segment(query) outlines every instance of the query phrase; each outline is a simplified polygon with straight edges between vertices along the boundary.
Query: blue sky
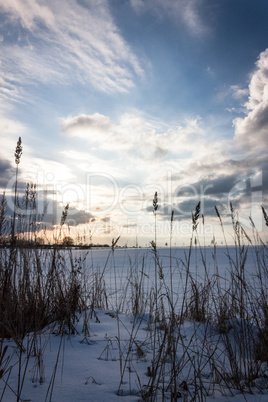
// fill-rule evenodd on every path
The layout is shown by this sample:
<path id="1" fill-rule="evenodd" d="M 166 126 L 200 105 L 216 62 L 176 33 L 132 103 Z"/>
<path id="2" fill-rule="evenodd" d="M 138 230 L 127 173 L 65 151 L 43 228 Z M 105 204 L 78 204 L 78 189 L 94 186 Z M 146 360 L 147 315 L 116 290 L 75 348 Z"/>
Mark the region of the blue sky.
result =
<path id="1" fill-rule="evenodd" d="M 9 198 L 14 176 L 13 154 L 18 136 L 22 137 L 24 150 L 20 168 L 21 189 L 28 181 L 37 183 L 40 210 L 46 198 L 50 203 L 46 225 L 52 229 L 52 222 L 59 222 L 62 206 L 70 201 L 71 209 L 69 220 L 72 233 L 90 233 L 95 241 L 110 241 L 114 237 L 121 235 L 121 244 L 134 244 L 137 236 L 141 245 L 148 244 L 154 235 L 152 201 L 155 190 L 159 195 L 158 229 L 159 243 L 164 244 L 168 237 L 168 223 L 171 210 L 175 210 L 176 231 L 175 236 L 177 244 L 187 243 L 190 236 L 191 212 L 200 199 L 207 225 L 204 229 L 208 243 L 214 235 L 221 240 L 213 206 L 218 205 L 224 220 L 229 223 L 228 202 L 232 200 L 244 226 L 248 228 L 247 218 L 251 213 L 261 231 L 263 224 L 260 213 L 260 205 L 266 205 L 268 160 L 267 150 L 268 106 L 268 3 L 264 0 L 217 0 L 123 0 L 46 0 L 0 0 L 0 107 L 1 147 L 0 154 L 1 186 Z"/>

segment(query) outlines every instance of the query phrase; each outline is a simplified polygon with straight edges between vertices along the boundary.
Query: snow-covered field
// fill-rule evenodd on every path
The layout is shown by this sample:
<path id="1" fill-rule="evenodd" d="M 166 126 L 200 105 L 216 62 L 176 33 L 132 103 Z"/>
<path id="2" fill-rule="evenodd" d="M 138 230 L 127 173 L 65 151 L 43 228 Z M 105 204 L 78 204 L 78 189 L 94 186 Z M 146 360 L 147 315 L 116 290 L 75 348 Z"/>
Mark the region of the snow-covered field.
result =
<path id="1" fill-rule="evenodd" d="M 257 332 L 256 325 L 245 318 L 229 319 L 223 334 L 213 323 L 213 319 L 199 322 L 188 318 L 179 319 L 187 277 L 187 266 L 191 267 L 188 283 L 205 284 L 209 281 L 227 292 L 235 270 L 235 260 L 244 257 L 234 248 L 229 249 L 229 258 L 225 248 L 218 247 L 215 254 L 215 249 L 192 250 L 189 260 L 189 249 L 159 249 L 157 265 L 153 251 L 146 249 L 115 249 L 113 254 L 110 249 L 93 249 L 86 253 L 78 250 L 72 252 L 72 259 L 81 262 L 81 274 L 85 278 L 90 271 L 89 282 L 96 275 L 100 275 L 105 285 L 104 289 L 108 298 L 108 305 L 106 309 L 90 308 L 77 314 L 71 333 L 64 332 L 58 323 L 52 324 L 37 333 L 29 333 L 23 340 L 25 351 L 21 353 L 14 340 L 4 340 L 1 346 L 0 395 L 1 401 L 17 401 L 16 393 L 22 384 L 21 401 L 106 401 L 171 400 L 268 401 L 268 378 L 267 363 L 259 361 L 255 364 L 247 364 L 252 357 L 251 352 L 242 357 L 241 345 L 247 344 L 249 351 L 255 347 L 253 339 Z M 161 315 L 171 315 L 170 290 L 171 285 L 175 320 L 171 333 L 160 317 L 156 323 L 152 319 L 150 302 L 153 298 L 152 291 L 155 287 L 155 267 L 157 271 L 158 306 L 165 310 Z M 256 249 L 249 248 L 245 265 L 243 265 L 244 279 L 258 292 Z M 253 370 L 250 388 L 240 380 L 239 386 L 233 387 L 236 379 L 232 377 L 235 369 L 232 364 L 237 365 L 239 370 Z M 140 297 L 137 302 L 144 301 L 139 315 L 133 316 L 133 291 L 139 284 L 146 297 Z M 152 372 L 153 362 L 158 362 L 155 377 Z M 69 253 L 65 250 L 67 265 L 71 265 Z M 174 395 L 174 381 L 176 381 L 176 395 Z M 244 344 L 239 337 L 246 337 Z M 232 360 L 231 353 L 237 355 Z M 265 283 L 262 289 L 268 289 Z"/>
<path id="2" fill-rule="evenodd" d="M 88 320 L 89 334 L 86 338 L 83 332 L 83 317 L 76 326 L 78 334 L 70 336 L 66 335 L 62 336 L 56 335 L 49 328 L 41 334 L 37 340 L 38 347 L 45 349 L 40 362 L 37 356 L 30 356 L 27 368 L 23 366 L 26 372 L 21 400 L 37 402 L 49 400 L 52 392 L 52 401 L 119 401 L 123 400 L 132 401 L 137 401 L 141 399 L 141 388 L 151 380 L 147 375 L 147 368 L 151 363 L 152 356 L 146 322 L 142 321 L 128 356 L 128 347 L 133 320 L 123 314 L 119 314 L 120 332 L 121 339 L 120 341 L 121 353 L 119 349 L 117 318 L 111 311 L 97 311 L 96 316 Z M 247 394 L 242 396 L 238 391 L 221 388 L 221 393 L 215 385 L 215 390 L 211 389 L 206 400 L 231 401 L 268 401 L 268 392 L 260 393 L 255 389 L 256 395 Z M 184 342 L 188 342 L 195 336 L 194 346 L 197 348 L 202 346 L 202 334 L 205 330 L 203 323 L 197 327 L 193 322 L 184 322 L 182 333 Z M 17 386 L 18 364 L 12 368 L 8 383 L 11 388 L 16 390 Z M 120 353 L 129 358 L 122 361 L 124 374 L 121 392 L 117 395 L 121 378 L 120 369 Z M 189 401 L 194 395 L 194 387 L 189 383 L 189 392 L 182 387 L 179 391 L 181 396 L 189 395 Z M 9 402 L 18 400 L 8 387 L 2 400 Z M 57 363 L 57 370 L 53 390 L 52 388 L 53 375 Z M 204 381 L 209 374 L 207 369 L 202 374 Z M 6 342 L 10 347 L 10 354 L 15 344 L 11 342 Z M 15 365 L 18 357 L 14 351 L 13 361 Z M 187 379 L 187 371 L 190 367 L 185 367 L 185 379 Z M 5 383 L 1 381 L 1 392 Z M 178 354 L 182 353 L 182 349 L 178 348 Z M 170 398 L 167 391 L 166 396 L 168 401 Z M 158 400 L 162 400 L 163 396 L 159 395 Z M 26 341 L 31 342 L 31 335 Z"/>
<path id="3" fill-rule="evenodd" d="M 179 311 L 185 287 L 185 282 L 188 266 L 189 264 L 189 271 L 193 280 L 200 284 L 209 280 L 212 282 L 218 282 L 221 289 L 228 289 L 233 274 L 240 274 L 240 272 L 236 272 L 242 264 L 244 254 L 240 256 L 237 247 L 229 247 L 228 250 L 224 247 L 188 248 L 172 248 L 171 251 L 168 247 L 158 249 L 157 254 L 157 270 L 159 275 L 159 267 L 161 267 L 163 277 L 162 281 L 158 280 L 159 291 L 163 290 L 164 292 L 171 287 L 171 278 L 170 273 L 172 273 L 172 290 L 174 294 L 173 301 Z M 107 292 L 109 296 L 109 308 L 117 310 L 120 299 L 127 300 L 126 294 L 131 298 L 131 285 L 135 279 L 142 280 L 143 290 L 148 296 L 155 283 L 155 256 L 151 249 L 146 248 L 134 249 L 114 249 L 114 256 L 110 249 L 93 249 L 88 252 L 78 250 L 73 252 L 73 257 L 83 256 L 84 260 L 83 267 L 87 273 L 89 268 L 96 273 L 103 273 Z M 261 247 L 249 247 L 247 253 L 243 270 L 246 282 L 254 284 L 255 289 L 258 285 L 255 281 L 261 260 L 267 256 Z M 268 275 L 262 275 L 262 285 L 268 290 Z M 126 302 L 121 310 L 127 311 Z M 164 303 L 168 310 L 167 301 L 165 298 Z"/>

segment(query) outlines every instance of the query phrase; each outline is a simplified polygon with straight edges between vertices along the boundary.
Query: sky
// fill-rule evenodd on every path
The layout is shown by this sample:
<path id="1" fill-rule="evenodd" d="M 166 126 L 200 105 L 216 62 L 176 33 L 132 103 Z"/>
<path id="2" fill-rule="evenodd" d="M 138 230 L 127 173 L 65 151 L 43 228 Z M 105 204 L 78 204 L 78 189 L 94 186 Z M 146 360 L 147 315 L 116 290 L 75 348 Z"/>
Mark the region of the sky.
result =
<path id="1" fill-rule="evenodd" d="M 22 138 L 23 152 L 19 168 L 19 191 L 22 196 L 27 182 L 37 184 L 38 212 L 48 205 L 44 223 L 50 231 L 60 222 L 61 212 L 66 204 L 70 204 L 68 222 L 71 235 L 83 234 L 95 242 L 109 242 L 120 235 L 119 245 L 148 245 L 155 235 L 155 219 L 152 203 L 155 191 L 159 194 L 156 221 L 157 240 L 161 246 L 170 240 L 170 212 L 174 210 L 173 245 L 187 244 L 191 236 L 191 215 L 200 200 L 204 222 L 199 226 L 200 234 L 208 244 L 215 238 L 220 245 L 223 239 L 214 204 L 219 209 L 228 236 L 232 232 L 229 206 L 230 200 L 244 228 L 250 231 L 249 215 L 260 232 L 265 229 L 260 206 L 267 207 L 268 169 L 268 23 L 268 4 L 266 0 L 165 0 L 0 0 L 0 187 L 6 194 L 11 211 L 15 172 L 14 151 L 18 137 Z"/>

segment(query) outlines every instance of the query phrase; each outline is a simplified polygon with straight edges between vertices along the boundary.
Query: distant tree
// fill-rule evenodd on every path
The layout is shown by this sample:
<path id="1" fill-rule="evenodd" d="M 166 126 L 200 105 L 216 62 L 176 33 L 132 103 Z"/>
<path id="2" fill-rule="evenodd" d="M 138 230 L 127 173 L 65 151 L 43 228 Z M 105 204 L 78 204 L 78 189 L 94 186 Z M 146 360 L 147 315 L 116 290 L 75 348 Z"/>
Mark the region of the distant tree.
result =
<path id="1" fill-rule="evenodd" d="M 62 242 L 62 245 L 68 247 L 73 246 L 74 244 L 74 242 L 72 238 L 68 236 L 65 236 Z"/>
<path id="2" fill-rule="evenodd" d="M 45 242 L 43 238 L 41 237 L 36 237 L 36 241 L 35 239 L 36 245 L 43 245 Z"/>

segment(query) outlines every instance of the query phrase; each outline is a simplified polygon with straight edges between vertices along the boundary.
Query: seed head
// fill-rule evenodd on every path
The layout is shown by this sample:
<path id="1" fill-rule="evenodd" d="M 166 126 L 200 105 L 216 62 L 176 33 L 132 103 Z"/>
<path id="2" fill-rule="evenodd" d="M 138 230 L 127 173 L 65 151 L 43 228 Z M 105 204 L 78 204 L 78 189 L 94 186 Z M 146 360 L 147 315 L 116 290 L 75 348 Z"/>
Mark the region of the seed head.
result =
<path id="1" fill-rule="evenodd" d="M 156 191 L 154 196 L 153 203 L 153 204 L 154 211 L 155 213 L 158 208 L 158 200 L 157 191 Z"/>
<path id="2" fill-rule="evenodd" d="M 62 212 L 61 220 L 60 225 L 61 226 L 63 226 L 66 222 L 68 214 L 69 207 L 69 203 L 67 203 Z"/>
<path id="3" fill-rule="evenodd" d="M 200 203 L 201 205 L 200 200 L 196 206 L 195 211 L 196 212 L 192 213 L 193 230 L 193 231 L 197 229 L 199 216 L 200 214 Z"/>
<path id="4" fill-rule="evenodd" d="M 15 157 L 15 163 L 18 165 L 20 163 L 20 159 L 22 154 L 22 149 L 23 149 L 21 144 L 22 144 L 21 138 L 20 136 L 17 142 L 17 144 L 14 155 Z"/>
<path id="5" fill-rule="evenodd" d="M 262 207 L 261 206 L 262 210 L 265 222 L 266 226 L 268 226 L 268 217 L 266 212 L 263 206 Z"/>

